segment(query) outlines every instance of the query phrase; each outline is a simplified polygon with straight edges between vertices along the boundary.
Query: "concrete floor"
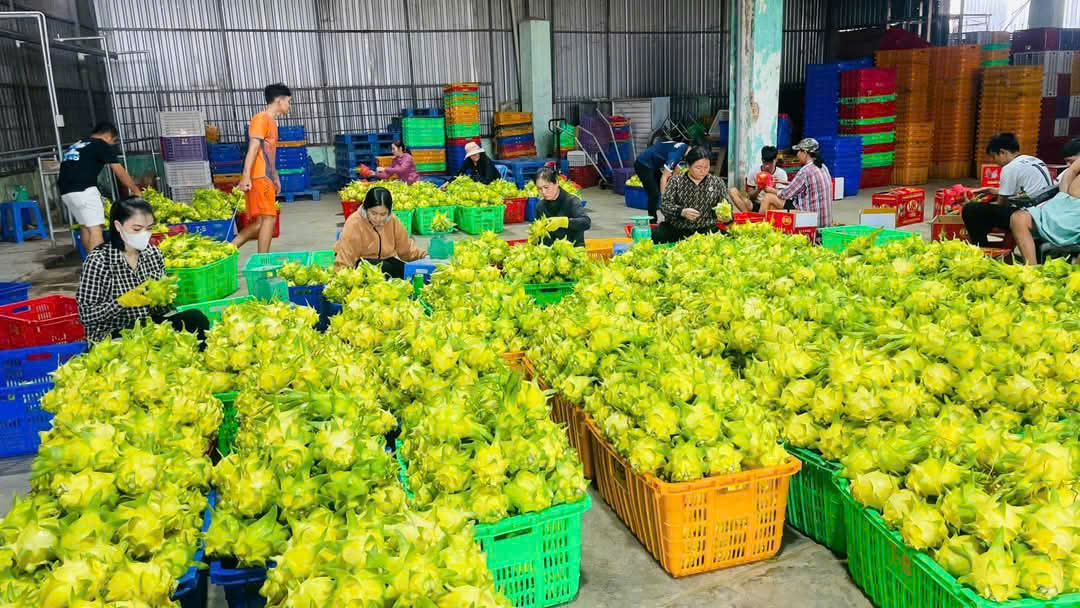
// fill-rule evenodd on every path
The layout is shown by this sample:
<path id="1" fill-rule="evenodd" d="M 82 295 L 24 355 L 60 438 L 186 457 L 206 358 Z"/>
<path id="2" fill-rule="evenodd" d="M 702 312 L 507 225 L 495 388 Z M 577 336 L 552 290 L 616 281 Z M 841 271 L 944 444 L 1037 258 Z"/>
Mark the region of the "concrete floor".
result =
<path id="1" fill-rule="evenodd" d="M 764 562 L 676 580 L 667 575 L 592 488 L 593 508 L 584 515 L 580 593 L 571 606 L 582 608 L 690 608 L 700 606 L 731 608 L 795 605 L 805 608 L 868 608 L 872 605 L 853 583 L 843 563 L 828 550 L 788 528 L 778 556 Z M 54 249 L 48 242 L 0 243 L 0 281 L 32 281 L 32 296 L 48 293 L 74 293 L 78 279 L 78 261 L 68 238 L 62 238 Z M 321 201 L 302 200 L 283 206 L 281 238 L 274 240 L 273 251 L 330 249 L 343 220 L 337 195 L 324 193 Z M 593 225 L 587 236 L 593 238 L 625 236 L 623 226 L 640 211 L 626 208 L 621 197 L 594 187 L 583 193 Z M 0 460 L 0 514 L 9 510 L 12 495 L 27 492 L 30 457 Z M 838 223 L 857 224 L 860 210 L 870 207 L 871 190 L 867 190 L 854 197 L 835 202 L 834 215 Z M 508 225 L 502 238 L 526 238 L 527 224 Z M 219 588 L 211 587 L 210 608 L 223 608 L 227 605 Z M 928 192 L 927 219 L 932 215 L 932 191 L 952 183 L 933 182 L 924 186 Z M 256 250 L 252 243 L 241 249 L 240 267 Z M 928 223 L 907 227 L 929 238 Z M 420 245 L 426 247 L 428 238 L 416 237 Z M 241 280 L 240 294 L 247 291 Z M 472 238 L 458 233 L 456 238 Z"/>

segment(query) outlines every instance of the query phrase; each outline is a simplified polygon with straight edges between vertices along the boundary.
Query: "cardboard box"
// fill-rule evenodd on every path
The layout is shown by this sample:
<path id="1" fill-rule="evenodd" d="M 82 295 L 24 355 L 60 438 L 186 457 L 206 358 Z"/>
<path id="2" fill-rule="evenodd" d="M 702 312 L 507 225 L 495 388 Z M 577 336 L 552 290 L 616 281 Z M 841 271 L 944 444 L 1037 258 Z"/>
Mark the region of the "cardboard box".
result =
<path id="1" fill-rule="evenodd" d="M 781 232 L 794 233 L 796 229 L 817 227 L 818 215 L 816 212 L 795 211 L 782 211 L 770 210 L 766 216 L 766 220 Z"/>
<path id="2" fill-rule="evenodd" d="M 931 223 L 931 241 L 954 240 L 970 241 L 966 228 L 960 215 L 955 214 L 936 216 Z"/>
<path id="3" fill-rule="evenodd" d="M 897 222 L 897 215 L 893 209 L 889 208 L 873 208 L 861 210 L 860 218 L 860 225 L 878 227 L 888 229 L 895 229 Z"/>
<path id="4" fill-rule="evenodd" d="M 956 193 L 950 188 L 944 188 L 935 191 L 933 216 L 936 217 L 946 215 L 960 210 L 967 201 L 965 196 Z"/>
<path id="5" fill-rule="evenodd" d="M 980 166 L 980 186 L 985 187 L 1000 187 L 1000 177 L 1001 167 L 995 164 L 984 164 Z"/>
<path id="6" fill-rule="evenodd" d="M 893 188 L 886 192 L 877 193 L 872 196 L 872 206 L 880 208 L 891 208 L 895 210 L 896 216 L 896 226 L 900 227 L 924 222 L 925 196 L 925 189 L 913 187 Z"/>
<path id="7" fill-rule="evenodd" d="M 844 193 L 845 177 L 833 177 L 833 200 L 842 200 L 844 197 Z"/>

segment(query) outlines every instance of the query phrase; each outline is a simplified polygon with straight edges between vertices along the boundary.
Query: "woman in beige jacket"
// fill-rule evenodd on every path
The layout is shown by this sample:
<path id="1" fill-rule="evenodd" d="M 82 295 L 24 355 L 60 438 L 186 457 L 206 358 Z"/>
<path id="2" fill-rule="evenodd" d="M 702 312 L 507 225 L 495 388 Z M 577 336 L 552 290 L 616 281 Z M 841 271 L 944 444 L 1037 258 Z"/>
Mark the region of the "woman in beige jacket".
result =
<path id="1" fill-rule="evenodd" d="M 392 212 L 392 195 L 385 187 L 373 187 L 367 192 L 361 209 L 353 213 L 346 221 L 340 237 L 334 246 L 336 267 L 354 268 L 361 259 L 380 267 L 389 277 L 401 279 L 404 275 L 404 262 L 412 261 L 426 257 L 427 252 L 417 247 L 400 221 Z"/>

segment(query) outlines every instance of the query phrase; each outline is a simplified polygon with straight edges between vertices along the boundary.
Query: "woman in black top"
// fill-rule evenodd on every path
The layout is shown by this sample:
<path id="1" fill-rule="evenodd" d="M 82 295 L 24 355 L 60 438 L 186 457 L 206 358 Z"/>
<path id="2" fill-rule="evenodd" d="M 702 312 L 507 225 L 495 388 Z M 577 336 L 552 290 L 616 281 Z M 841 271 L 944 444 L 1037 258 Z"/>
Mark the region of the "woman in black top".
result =
<path id="1" fill-rule="evenodd" d="M 548 245 L 560 239 L 566 239 L 576 246 L 585 246 L 584 232 L 591 227 L 591 220 L 585 213 L 579 198 L 568 193 L 558 185 L 558 177 L 555 171 L 549 167 L 545 167 L 538 172 L 534 180 L 541 197 L 536 207 L 536 218 L 553 217 L 567 217 L 567 227 L 554 230 L 544 239 L 543 244 Z"/>
<path id="2" fill-rule="evenodd" d="M 486 185 L 491 183 L 500 177 L 499 171 L 493 162 L 479 145 L 473 142 L 469 142 L 465 147 L 465 154 L 466 158 L 462 166 L 457 175 L 469 175 L 473 180 Z"/>
<path id="3" fill-rule="evenodd" d="M 89 341 L 96 342 L 119 336 L 122 330 L 134 327 L 140 320 L 147 319 L 157 323 L 167 320 L 177 329 L 197 333 L 201 343 L 209 326 L 206 316 L 197 310 L 169 313 L 168 308 L 148 307 L 125 307 L 116 302 L 118 298 L 147 281 L 160 279 L 165 275 L 163 254 L 157 247 L 149 244 L 155 219 L 151 206 L 143 199 L 129 199 L 112 204 L 110 240 L 89 253 L 83 264 L 81 280 L 76 297 L 79 315 Z"/>

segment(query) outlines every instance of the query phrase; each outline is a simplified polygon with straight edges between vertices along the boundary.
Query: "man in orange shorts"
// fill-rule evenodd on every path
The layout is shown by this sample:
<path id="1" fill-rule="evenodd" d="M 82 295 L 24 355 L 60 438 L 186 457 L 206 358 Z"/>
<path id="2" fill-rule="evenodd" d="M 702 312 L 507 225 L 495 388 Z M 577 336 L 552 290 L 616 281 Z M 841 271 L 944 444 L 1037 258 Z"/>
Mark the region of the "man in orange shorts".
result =
<path id="1" fill-rule="evenodd" d="M 276 149 L 278 138 L 276 118 L 287 115 L 290 108 L 291 92 L 286 85 L 278 83 L 269 85 L 263 90 L 267 104 L 264 110 L 253 117 L 249 127 L 249 145 L 245 159 L 243 173 L 238 187 L 246 193 L 246 213 L 253 221 L 236 235 L 232 243 L 238 247 L 257 237 L 259 254 L 269 252 L 277 216 L 276 196 L 281 189 L 280 180 L 275 168 Z"/>

